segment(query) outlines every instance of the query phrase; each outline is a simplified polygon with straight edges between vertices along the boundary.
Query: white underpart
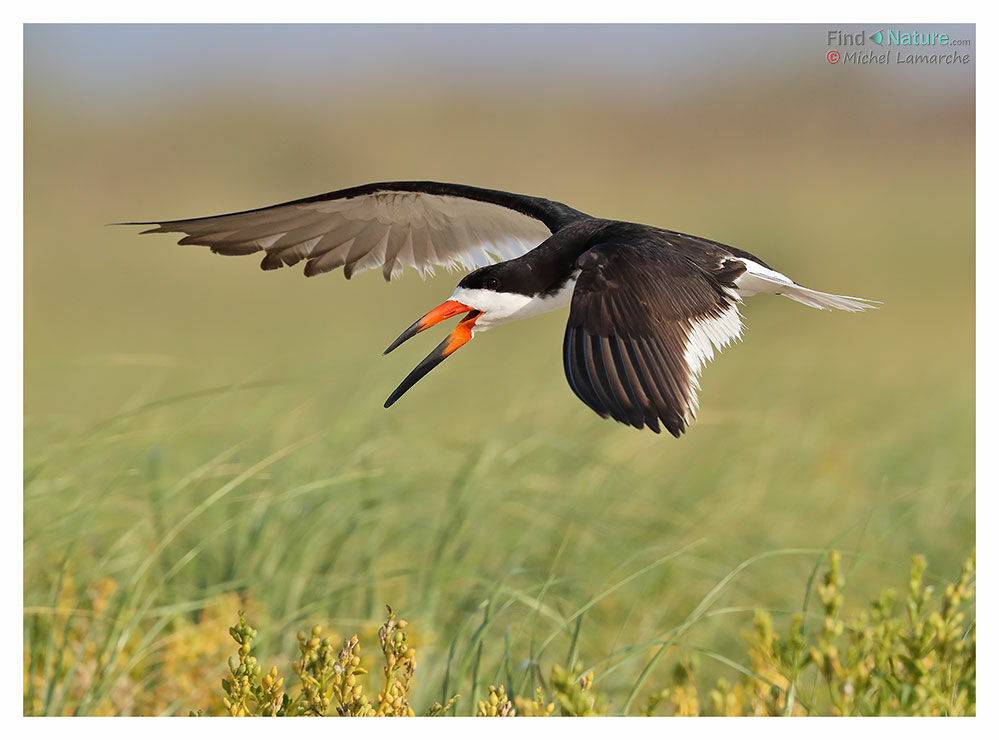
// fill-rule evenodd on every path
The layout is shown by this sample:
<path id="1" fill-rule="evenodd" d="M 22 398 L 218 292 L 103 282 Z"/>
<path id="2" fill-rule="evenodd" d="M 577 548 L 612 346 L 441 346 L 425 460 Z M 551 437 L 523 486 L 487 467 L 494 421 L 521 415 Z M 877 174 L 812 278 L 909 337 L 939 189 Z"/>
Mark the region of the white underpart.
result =
<path id="1" fill-rule="evenodd" d="M 497 325 L 535 316 L 569 306 L 576 279 L 572 279 L 557 293 L 550 296 L 531 297 L 516 293 L 509 293 L 480 289 L 456 288 L 450 299 L 471 307 L 483 313 L 473 328 L 473 334 L 477 331 L 484 331 Z"/>
<path id="2" fill-rule="evenodd" d="M 860 298 L 825 293 L 807 288 L 797 284 L 785 275 L 765 267 L 754 261 L 741 258 L 733 258 L 746 265 L 746 271 L 734 281 L 740 297 L 747 297 L 760 293 L 784 295 L 805 305 L 823 310 L 828 309 L 838 309 L 852 312 L 861 311 L 876 307 L 876 301 Z"/>
<path id="3" fill-rule="evenodd" d="M 692 410 L 696 410 L 698 403 L 696 391 L 699 387 L 697 377 L 705 364 L 713 359 L 715 351 L 719 351 L 733 342 L 741 338 L 743 328 L 738 307 L 734 302 L 718 316 L 691 321 L 685 348 L 684 359 L 689 371 L 688 379 L 692 390 L 691 399 Z"/>

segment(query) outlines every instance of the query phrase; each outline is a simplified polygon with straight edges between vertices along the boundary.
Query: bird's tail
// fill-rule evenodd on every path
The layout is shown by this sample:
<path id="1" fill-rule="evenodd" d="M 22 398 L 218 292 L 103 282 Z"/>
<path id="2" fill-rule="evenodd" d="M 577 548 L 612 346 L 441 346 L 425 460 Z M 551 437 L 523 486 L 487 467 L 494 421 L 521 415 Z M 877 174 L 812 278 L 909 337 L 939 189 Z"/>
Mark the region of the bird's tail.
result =
<path id="1" fill-rule="evenodd" d="M 740 297 L 748 297 L 761 292 L 786 296 L 805 305 L 822 310 L 833 309 L 855 312 L 876 308 L 881 302 L 861 298 L 825 293 L 807 288 L 796 283 L 785 275 L 762 265 L 751 259 L 741 258 L 740 260 L 746 268 L 745 272 L 736 279 L 735 283 Z"/>
<path id="2" fill-rule="evenodd" d="M 780 286 L 778 294 L 786 296 L 805 305 L 822 310 L 835 309 L 853 312 L 863 311 L 878 307 L 880 302 L 867 299 L 826 293 L 806 288 L 796 284 L 788 286 Z"/>

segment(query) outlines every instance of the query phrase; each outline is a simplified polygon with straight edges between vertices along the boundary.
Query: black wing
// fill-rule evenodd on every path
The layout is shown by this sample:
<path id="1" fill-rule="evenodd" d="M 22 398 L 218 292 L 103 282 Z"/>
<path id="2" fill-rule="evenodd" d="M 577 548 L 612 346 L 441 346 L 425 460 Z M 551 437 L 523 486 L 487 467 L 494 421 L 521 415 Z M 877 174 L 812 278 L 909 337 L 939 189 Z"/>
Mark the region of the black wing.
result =
<path id="1" fill-rule="evenodd" d="M 601 243 L 582 254 L 576 264 L 580 271 L 574 290 L 564 342 L 564 366 L 567 380 L 578 397 L 598 414 L 634 426 L 660 432 L 660 422 L 673 436 L 680 436 L 695 416 L 697 377 L 702 366 L 713 357 L 714 352 L 740 337 L 742 329 L 733 282 L 745 269 L 743 263 L 726 259 L 725 255 L 701 252 L 699 258 L 671 246 L 650 241 L 639 243 Z"/>
<path id="2" fill-rule="evenodd" d="M 386 281 L 400 274 L 407 265 L 426 275 L 436 266 L 473 268 L 524 255 L 566 224 L 586 215 L 561 203 L 518 194 L 454 184 L 430 182 L 388 182 L 355 187 L 249 211 L 185 220 L 144 222 L 127 225 L 158 225 L 142 233 L 186 233 L 180 244 L 204 245 L 221 254 L 242 255 L 265 251 L 262 269 L 272 269 L 306 260 L 305 274 L 309 276 L 343 267 L 346 278 L 361 270 L 381 267 Z"/>

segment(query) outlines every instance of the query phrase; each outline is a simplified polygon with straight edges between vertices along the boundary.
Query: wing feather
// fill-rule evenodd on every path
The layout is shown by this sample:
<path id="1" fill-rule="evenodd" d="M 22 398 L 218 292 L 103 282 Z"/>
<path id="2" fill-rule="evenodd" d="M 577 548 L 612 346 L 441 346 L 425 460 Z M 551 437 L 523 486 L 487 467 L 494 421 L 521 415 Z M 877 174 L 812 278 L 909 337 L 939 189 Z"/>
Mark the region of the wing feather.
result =
<path id="1" fill-rule="evenodd" d="M 585 365 L 583 345 L 584 333 L 569 326 L 567 331 L 566 352 L 567 362 L 566 367 L 567 375 L 570 379 L 570 387 L 583 402 L 603 417 L 607 417 L 607 412 L 599 410 L 604 406 L 595 393 Z"/>
<path id="2" fill-rule="evenodd" d="M 638 428 L 647 427 L 659 433 L 661 427 L 679 437 L 695 417 L 697 405 L 697 374 L 714 353 L 741 335 L 741 324 L 732 281 L 737 275 L 706 258 L 699 262 L 668 244 L 650 238 L 644 241 L 599 243 L 583 254 L 575 264 L 580 271 L 574 290 L 565 338 L 564 364 L 567 379 L 577 396 L 598 414 Z"/>
<path id="3" fill-rule="evenodd" d="M 358 271 L 380 267 L 386 281 L 400 274 L 404 266 L 411 266 L 424 276 L 438 266 L 473 268 L 524 255 L 565 225 L 586 215 L 561 203 L 524 195 L 454 184 L 430 182 L 392 182 L 371 184 L 244 212 L 201 218 L 137 224 L 155 226 L 142 233 L 182 233 L 179 243 L 209 246 L 216 254 L 243 255 L 264 251 L 261 268 L 273 269 L 307 259 L 305 275 L 321 274 L 343 266 L 347 278 Z"/>
<path id="4" fill-rule="evenodd" d="M 607 339 L 614 359 L 614 366 L 618 369 L 619 377 L 627 397 L 633 400 L 636 417 L 632 424 L 640 429 L 643 424 L 654 430 L 658 428 L 658 415 L 652 412 L 654 403 L 643 386 L 631 358 L 627 348 L 618 336 L 613 335 Z"/>

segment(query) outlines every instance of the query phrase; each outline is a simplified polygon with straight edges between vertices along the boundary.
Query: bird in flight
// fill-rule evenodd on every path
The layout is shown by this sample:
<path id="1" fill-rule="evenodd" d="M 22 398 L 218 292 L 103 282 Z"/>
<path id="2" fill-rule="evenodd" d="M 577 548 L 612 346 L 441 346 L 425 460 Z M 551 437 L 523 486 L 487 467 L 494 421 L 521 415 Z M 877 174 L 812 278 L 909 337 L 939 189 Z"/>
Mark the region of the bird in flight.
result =
<path id="1" fill-rule="evenodd" d="M 699 372 L 714 353 L 742 336 L 739 303 L 758 292 L 782 295 L 814 308 L 860 311 L 873 307 L 875 301 L 820 292 L 801 286 L 750 253 L 704 238 L 642 224 L 597 218 L 552 200 L 457 184 L 412 181 L 369 184 L 243 212 L 192 219 L 125 224 L 155 227 L 141 233 L 183 233 L 179 244 L 202 245 L 221 255 L 245 255 L 263 251 L 262 269 L 269 270 L 305 261 L 306 277 L 342 268 L 346 279 L 363 270 L 380 268 L 386 282 L 400 275 L 408 265 L 424 276 L 438 266 L 469 269 L 449 298 L 410 326 L 385 350 L 386 354 L 417 334 L 449 318 L 465 314 L 450 335 L 411 372 L 385 402 L 386 408 L 481 330 L 570 306 L 563 347 L 564 376 L 579 399 L 602 417 L 659 433 L 663 428 L 678 438 L 695 417 Z"/>

